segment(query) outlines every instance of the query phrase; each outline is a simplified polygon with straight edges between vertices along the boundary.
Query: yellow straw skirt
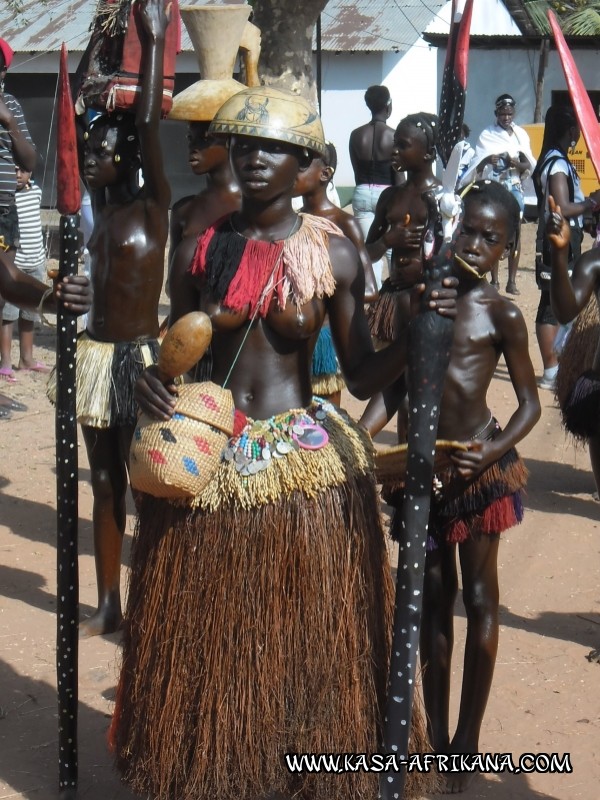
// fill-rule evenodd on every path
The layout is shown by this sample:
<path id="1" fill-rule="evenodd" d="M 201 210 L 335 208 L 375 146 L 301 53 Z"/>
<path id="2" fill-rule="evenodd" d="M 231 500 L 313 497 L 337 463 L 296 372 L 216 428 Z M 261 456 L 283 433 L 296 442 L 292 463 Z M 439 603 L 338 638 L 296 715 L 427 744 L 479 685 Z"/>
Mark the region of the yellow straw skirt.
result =
<path id="1" fill-rule="evenodd" d="M 372 472 L 371 445 L 353 424 L 332 409 L 320 423 L 329 435 L 329 443 L 317 451 L 302 450 L 303 460 L 314 456 L 314 474 L 327 474 L 322 462 L 327 459 L 335 466 L 330 475 L 345 473 L 316 489 L 307 460 L 309 492 L 303 490 L 294 467 L 286 479 L 288 453 L 259 474 L 263 480 L 270 469 L 278 473 L 279 500 L 265 500 L 265 492 L 252 493 L 253 476 L 242 477 L 231 462 L 224 461 L 215 480 L 223 488 L 237 479 L 239 490 L 193 508 L 144 495 L 134 538 L 123 648 L 123 662 L 110 738 L 123 779 L 135 791 L 162 800 L 250 800 L 276 794 L 322 800 L 335 798 L 376 800 L 378 775 L 361 771 L 344 774 L 309 773 L 293 774 L 286 768 L 286 753 L 370 753 L 379 752 L 393 609 L 393 588 Z M 412 751 L 428 750 L 422 718 L 417 714 L 412 728 L 420 733 L 410 746 Z M 412 782 L 412 795 L 425 790 Z M 345 450 L 336 446 L 345 438 Z"/>

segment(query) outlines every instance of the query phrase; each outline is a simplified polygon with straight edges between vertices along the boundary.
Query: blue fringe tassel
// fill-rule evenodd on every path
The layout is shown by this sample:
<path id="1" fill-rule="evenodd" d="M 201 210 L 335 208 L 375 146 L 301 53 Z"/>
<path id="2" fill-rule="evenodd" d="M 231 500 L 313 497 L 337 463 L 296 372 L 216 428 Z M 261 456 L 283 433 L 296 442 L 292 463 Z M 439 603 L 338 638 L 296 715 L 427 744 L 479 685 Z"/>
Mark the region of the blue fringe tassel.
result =
<path id="1" fill-rule="evenodd" d="M 323 326 L 320 331 L 313 354 L 312 363 L 312 374 L 315 376 L 337 374 L 339 367 L 338 362 L 333 343 L 329 326 Z"/>

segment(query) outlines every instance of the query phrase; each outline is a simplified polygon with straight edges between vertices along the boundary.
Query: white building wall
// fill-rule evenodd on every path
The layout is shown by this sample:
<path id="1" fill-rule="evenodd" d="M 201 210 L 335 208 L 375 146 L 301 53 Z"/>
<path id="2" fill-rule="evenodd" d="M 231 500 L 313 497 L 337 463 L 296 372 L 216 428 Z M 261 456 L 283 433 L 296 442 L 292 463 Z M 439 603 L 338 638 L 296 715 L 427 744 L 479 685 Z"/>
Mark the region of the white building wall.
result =
<path id="1" fill-rule="evenodd" d="M 321 111 L 326 137 L 335 144 L 338 154 L 338 168 L 335 182 L 338 187 L 354 186 L 354 179 L 348 152 L 348 139 L 353 129 L 369 121 L 370 114 L 364 102 L 364 92 L 370 85 L 383 84 L 389 88 L 392 99 L 392 114 L 388 123 L 394 128 L 405 115 L 419 111 L 435 112 L 437 107 L 437 78 L 436 74 L 437 50 L 421 40 L 406 53 L 350 53 L 342 54 L 324 53 L 322 60 L 322 107 Z"/>
<path id="2" fill-rule="evenodd" d="M 516 123 L 522 125 L 534 122 L 535 98 L 539 57 L 539 49 L 520 49 L 512 48 L 488 50 L 472 48 L 469 55 L 467 99 L 464 119 L 472 130 L 470 139 L 474 144 L 482 129 L 495 122 L 494 105 L 495 98 L 503 93 L 510 93 L 516 100 Z M 574 52 L 575 59 L 586 88 L 590 91 L 600 91 L 600 76 L 597 67 L 600 56 L 600 50 L 581 50 Z M 550 53 L 544 81 L 542 117 L 551 102 L 552 91 L 567 89 L 558 54 L 553 49 Z M 446 49 L 440 48 L 437 55 L 437 82 L 441 83 Z"/>

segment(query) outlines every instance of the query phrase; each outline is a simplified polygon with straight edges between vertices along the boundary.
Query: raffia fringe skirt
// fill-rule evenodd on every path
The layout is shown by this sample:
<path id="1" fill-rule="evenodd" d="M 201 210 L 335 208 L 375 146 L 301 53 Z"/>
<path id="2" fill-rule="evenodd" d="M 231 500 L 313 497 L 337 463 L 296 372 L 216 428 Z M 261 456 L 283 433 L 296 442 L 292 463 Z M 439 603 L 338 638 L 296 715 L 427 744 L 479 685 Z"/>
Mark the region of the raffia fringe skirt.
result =
<path id="1" fill-rule="evenodd" d="M 473 480 L 462 479 L 454 468 L 445 469 L 435 476 L 432 495 L 427 546 L 428 550 L 436 549 L 442 542 L 459 544 L 483 534 L 496 535 L 520 523 L 524 515 L 522 495 L 527 483 L 528 470 L 515 448 L 511 448 Z M 384 498 L 395 507 L 391 532 L 392 538 L 398 542 L 401 538 L 401 511 L 404 498 L 404 487 L 389 485 L 383 488 Z M 493 419 L 493 429 L 484 439 L 492 440 L 500 434 L 501 428 Z"/>
<path id="2" fill-rule="evenodd" d="M 366 314 L 370 332 L 372 337 L 380 346 L 388 344 L 397 339 L 399 322 L 398 305 L 401 294 L 399 290 L 395 289 L 388 278 L 382 284 L 378 299 L 367 307 Z"/>
<path id="3" fill-rule="evenodd" d="M 95 340 L 84 331 L 77 339 L 77 418 L 79 423 L 90 427 L 101 428 L 135 425 L 138 411 L 134 396 L 134 389 L 137 379 L 145 369 L 156 362 L 159 346 L 156 340 L 111 343 Z M 49 378 L 46 393 L 52 404 L 56 402 L 56 377 L 54 369 Z"/>
<path id="4" fill-rule="evenodd" d="M 576 319 L 568 336 L 559 360 L 559 368 L 557 373 L 555 394 L 561 410 L 563 426 L 574 438 L 575 443 L 586 443 L 590 437 L 598 434 L 600 423 L 598 412 L 600 405 L 600 374 L 593 370 L 600 341 L 600 318 L 596 297 L 592 296 L 589 302 Z"/>
<path id="5" fill-rule="evenodd" d="M 204 495 L 195 509 L 144 495 L 133 544 L 121 674 L 110 737 L 123 778 L 133 790 L 161 800 L 253 800 L 275 793 L 319 800 L 337 798 L 376 800 L 377 774 L 361 772 L 347 774 L 289 773 L 283 756 L 288 753 L 377 753 L 380 740 L 392 617 L 392 584 L 371 468 L 371 448 L 357 428 L 338 414 L 330 413 L 322 423 L 330 442 L 320 450 L 289 453 L 257 476 L 241 477 L 232 462 L 223 463 L 215 480 L 222 488 L 239 484 L 236 492 Z M 271 468 L 281 474 L 273 477 L 279 498 L 266 500 L 268 492 L 252 489 L 255 478 L 264 479 Z M 411 751 L 428 750 L 422 718 L 417 712 Z M 303 458 L 307 492 L 290 465 L 289 456 Z M 317 487 L 312 476 L 328 474 L 329 480 Z M 425 789 L 412 783 L 413 796 Z"/>

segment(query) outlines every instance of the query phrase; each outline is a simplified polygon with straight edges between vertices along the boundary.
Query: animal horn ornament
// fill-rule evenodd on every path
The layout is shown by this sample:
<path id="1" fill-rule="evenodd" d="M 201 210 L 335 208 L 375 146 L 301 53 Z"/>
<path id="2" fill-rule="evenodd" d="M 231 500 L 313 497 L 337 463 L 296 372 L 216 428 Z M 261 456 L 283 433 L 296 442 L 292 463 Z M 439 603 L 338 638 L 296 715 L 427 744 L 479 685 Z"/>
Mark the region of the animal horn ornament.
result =
<path id="1" fill-rule="evenodd" d="M 422 195 L 428 207 L 428 222 L 423 239 L 425 292 L 422 298 L 420 312 L 409 324 L 408 396 L 409 400 L 408 457 L 404 500 L 399 531 L 400 542 L 391 657 L 385 717 L 383 751 L 396 757 L 398 763 L 408 756 L 409 737 L 418 647 L 430 502 L 440 405 L 453 337 L 453 320 L 442 316 L 428 306 L 432 291 L 441 288 L 443 280 L 452 275 L 455 244 L 463 211 L 457 214 L 453 232 L 449 242 L 444 236 L 444 223 L 437 196 L 431 191 Z M 380 795 L 383 800 L 399 800 L 402 796 L 407 771 L 403 767 L 399 772 L 383 772 L 380 779 Z"/>

